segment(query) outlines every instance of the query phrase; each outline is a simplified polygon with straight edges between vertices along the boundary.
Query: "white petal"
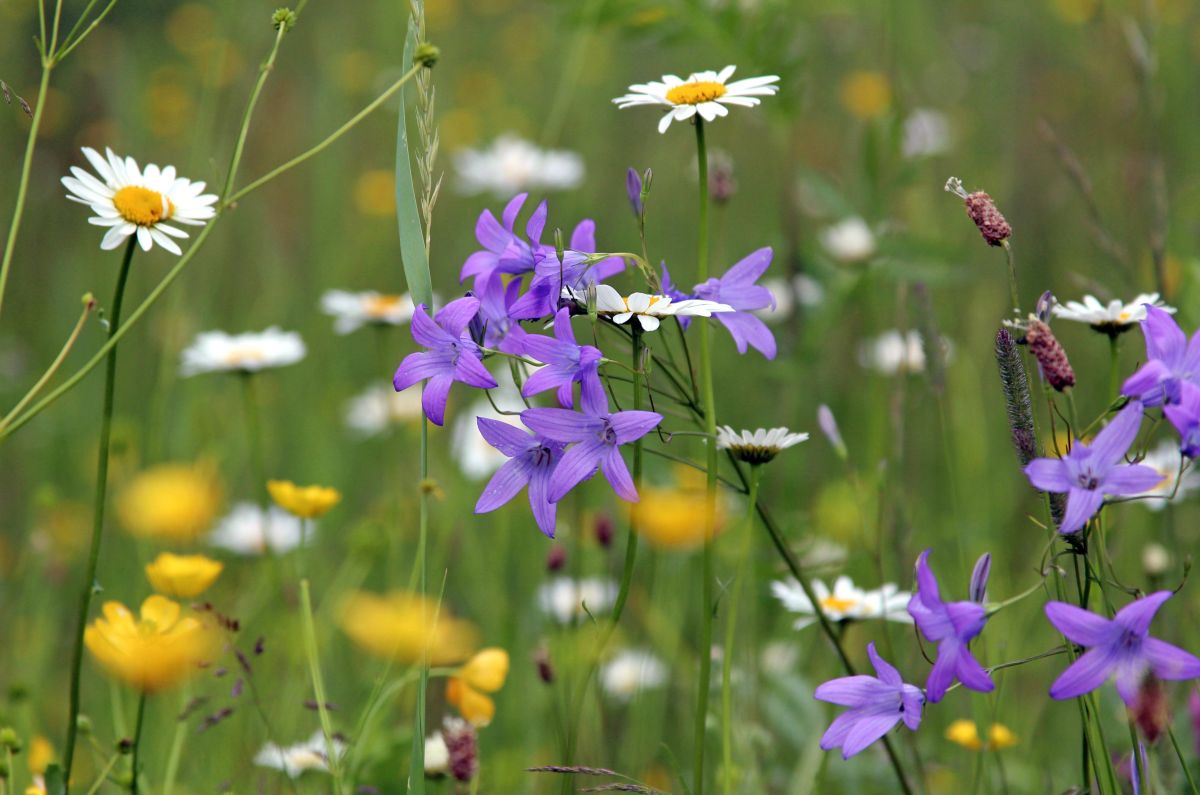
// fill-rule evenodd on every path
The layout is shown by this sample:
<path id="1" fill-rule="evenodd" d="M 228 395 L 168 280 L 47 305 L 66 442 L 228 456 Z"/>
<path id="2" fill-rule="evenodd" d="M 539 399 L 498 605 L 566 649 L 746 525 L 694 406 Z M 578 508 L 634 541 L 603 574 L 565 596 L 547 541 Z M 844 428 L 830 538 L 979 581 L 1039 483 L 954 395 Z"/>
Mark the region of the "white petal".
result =
<path id="1" fill-rule="evenodd" d="M 123 225 L 110 228 L 102 240 L 101 245 L 102 250 L 111 250 L 117 248 L 124 240 L 128 238 L 132 231 L 128 229 L 128 225 Z"/>

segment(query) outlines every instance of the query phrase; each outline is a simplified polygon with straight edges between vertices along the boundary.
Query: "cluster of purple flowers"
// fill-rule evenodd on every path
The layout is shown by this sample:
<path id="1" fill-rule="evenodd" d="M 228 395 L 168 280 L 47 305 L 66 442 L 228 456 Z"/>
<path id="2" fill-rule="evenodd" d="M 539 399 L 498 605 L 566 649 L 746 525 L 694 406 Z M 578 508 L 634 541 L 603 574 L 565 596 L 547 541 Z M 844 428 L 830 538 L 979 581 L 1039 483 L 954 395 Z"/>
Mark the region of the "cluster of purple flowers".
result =
<path id="1" fill-rule="evenodd" d="M 476 223 L 475 235 L 482 248 L 469 256 L 461 269 L 460 281 L 471 280 L 471 290 L 430 317 L 426 306 L 417 306 L 412 323 L 413 339 L 425 349 L 406 356 L 392 379 L 397 392 L 425 381 L 422 405 L 428 420 L 442 426 L 450 387 L 455 381 L 480 389 L 495 389 L 499 384 L 483 364 L 485 350 L 524 357 L 542 364 L 520 387 L 524 398 L 553 390 L 560 408 L 530 408 L 520 415 L 530 433 L 481 417 L 477 423 L 484 438 L 509 458 L 483 490 L 475 511 L 488 512 L 508 502 L 525 486 L 539 529 L 553 538 L 555 527 L 555 504 L 576 485 L 601 470 L 617 495 L 632 502 L 639 498 L 619 447 L 642 437 L 661 422 L 660 414 L 644 411 L 611 411 L 599 371 L 604 356 L 597 347 L 577 343 L 570 317 L 583 311 L 577 296 L 625 270 L 624 258 L 596 253 L 594 221 L 584 220 L 575 227 L 563 252 L 541 241 L 549 213 L 543 200 L 529 216 L 521 236 L 516 223 L 528 196 L 520 193 L 507 204 L 499 219 L 485 209 Z M 666 286 L 663 291 L 673 299 L 698 298 L 726 304 L 733 309 L 717 315 L 743 354 L 749 345 L 772 359 L 776 351 L 774 336 L 753 311 L 775 306 L 770 291 L 756 283 L 771 262 L 771 248 L 754 251 L 719 278 L 710 278 L 687 294 Z M 536 332 L 552 322 L 553 336 Z"/>

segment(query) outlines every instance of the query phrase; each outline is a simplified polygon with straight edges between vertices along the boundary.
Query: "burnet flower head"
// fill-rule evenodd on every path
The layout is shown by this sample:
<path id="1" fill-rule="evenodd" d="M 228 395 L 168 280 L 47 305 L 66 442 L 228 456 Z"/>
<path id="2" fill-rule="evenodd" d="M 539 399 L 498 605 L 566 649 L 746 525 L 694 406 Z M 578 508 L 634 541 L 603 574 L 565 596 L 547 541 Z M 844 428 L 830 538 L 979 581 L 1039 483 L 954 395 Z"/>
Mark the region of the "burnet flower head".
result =
<path id="1" fill-rule="evenodd" d="M 276 327 L 271 327 L 261 332 L 250 332 L 233 335 L 220 331 L 211 331 L 198 334 L 192 344 L 183 351 L 180 372 L 183 377 L 212 372 L 230 372 L 251 373 L 292 364 L 300 361 L 306 356 L 306 346 L 297 332 L 285 332 Z"/>
<path id="2" fill-rule="evenodd" d="M 730 450 L 733 456 L 741 461 L 752 464 L 762 464 L 770 461 L 784 450 L 805 441 L 809 438 L 809 433 L 792 433 L 785 426 L 768 429 L 760 428 L 754 431 L 745 430 L 737 431 L 727 425 L 717 428 L 717 448 Z"/>
<path id="3" fill-rule="evenodd" d="M 147 252 L 156 244 L 176 255 L 183 253 L 172 238 L 187 238 L 188 234 L 174 224 L 201 226 L 215 215 L 216 194 L 204 194 L 205 183 L 192 181 L 178 176 L 174 167 L 149 164 L 142 170 L 132 157 L 120 158 L 107 148 L 105 157 L 88 146 L 81 150 L 95 170 L 96 175 L 75 166 L 71 167 L 72 176 L 62 177 L 62 183 L 69 191 L 67 198 L 89 206 L 96 215 L 88 220 L 93 225 L 107 228 L 100 247 L 105 250 L 114 249 L 135 234 L 141 248 Z"/>
<path id="4" fill-rule="evenodd" d="M 737 68 L 731 64 L 719 72 L 707 71 L 692 73 L 685 80 L 673 75 L 666 75 L 659 81 L 630 85 L 630 93 L 612 100 L 621 109 L 639 106 L 666 106 L 669 110 L 660 121 L 658 127 L 660 133 L 664 133 L 673 121 L 683 121 L 698 115 L 706 122 L 728 115 L 728 105 L 754 107 L 761 103 L 759 97 L 774 95 L 778 90 L 779 76 L 763 76 L 727 82 Z"/>

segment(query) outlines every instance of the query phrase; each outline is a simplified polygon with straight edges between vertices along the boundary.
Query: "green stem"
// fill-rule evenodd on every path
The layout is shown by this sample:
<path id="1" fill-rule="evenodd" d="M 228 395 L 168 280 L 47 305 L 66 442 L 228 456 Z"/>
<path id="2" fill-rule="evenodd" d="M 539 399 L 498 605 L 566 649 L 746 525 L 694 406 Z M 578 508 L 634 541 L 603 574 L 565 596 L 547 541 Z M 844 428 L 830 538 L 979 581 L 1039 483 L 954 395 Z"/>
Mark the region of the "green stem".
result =
<path id="1" fill-rule="evenodd" d="M 64 781 L 69 782 L 76 743 L 79 708 L 80 678 L 84 646 L 83 640 L 91 605 L 102 537 L 106 503 L 110 441 L 115 388 L 117 349 L 113 344 L 107 356 L 97 464 L 96 489 L 91 540 L 88 560 L 80 596 L 70 675 L 67 738 L 64 753 Z M 119 331 L 121 308 L 133 254 L 136 246 L 136 236 L 131 236 L 128 241 L 118 276 L 108 319 L 108 333 L 110 343 Z"/>
<path id="2" fill-rule="evenodd" d="M 283 38 L 287 31 L 288 26 L 280 24 L 270 53 L 260 68 L 260 73 L 252 91 L 251 96 L 244 113 L 238 136 L 228 170 L 221 196 L 228 197 L 232 191 L 236 174 L 242 158 L 252 116 L 264 87 L 266 80 L 273 70 L 275 61 Z"/>
<path id="3" fill-rule="evenodd" d="M 751 555 L 755 513 L 762 467 L 751 464 L 748 505 L 740 555 L 729 608 L 727 612 L 722 664 L 722 737 L 723 759 L 723 792 L 727 795 L 736 795 L 733 753 L 732 676 L 735 634 L 741 595 Z"/>
<path id="4" fill-rule="evenodd" d="M 183 750 L 187 735 L 188 723 L 183 720 L 177 720 L 164 776 L 162 795 L 172 795 L 176 781 Z M 185 686 L 181 692 L 180 703 L 181 712 L 186 708 L 191 699 L 191 688 Z"/>
<path id="5" fill-rule="evenodd" d="M 309 583 L 307 579 L 302 579 L 300 583 L 304 645 L 325 742 L 327 765 L 334 783 L 333 792 L 338 795 L 342 792 L 342 777 L 341 762 L 335 746 L 333 729 L 327 706 L 327 699 L 321 670 L 313 617 Z"/>
<path id="6" fill-rule="evenodd" d="M 239 375 L 242 382 L 243 404 L 246 424 L 252 476 L 255 481 L 253 492 L 256 496 L 256 501 L 266 510 L 268 504 L 267 497 L 267 480 L 259 408 L 254 386 L 254 374 L 248 372 Z"/>
<path id="7" fill-rule="evenodd" d="M 1173 748 L 1189 786 L 1192 795 L 1197 795 L 1200 793 L 1194 780 L 1187 761 L 1179 745 L 1172 727 L 1168 724 L 1167 731 Z"/>
<path id="8" fill-rule="evenodd" d="M 1008 270 L 1008 276 L 1010 292 L 1010 298 L 1014 312 L 1019 312 L 1020 306 L 1017 284 L 1017 276 L 1014 255 L 1009 241 L 1006 240 L 1001 243 L 1005 253 Z"/>
<path id="9" fill-rule="evenodd" d="M 693 792 L 697 795 L 704 794 L 705 739 L 711 671 L 711 655 L 714 600 L 713 585 L 714 576 L 713 547 L 717 479 L 716 420 L 709 324 L 702 321 L 699 325 L 699 364 L 705 426 L 708 437 L 706 444 L 706 530 L 702 556 L 701 634 L 699 641 L 699 666 L 694 733 Z M 695 123 L 699 181 L 698 188 L 697 258 L 699 283 L 708 279 L 709 230 L 708 225 L 708 162 L 703 120 L 696 116 Z"/>
<path id="10" fill-rule="evenodd" d="M 77 341 L 91 312 L 95 307 L 95 302 L 90 293 L 84 298 L 84 307 L 78 321 L 55 359 L 35 384 L 21 399 L 16 406 L 0 420 L 0 432 L 4 429 L 45 386 L 57 371 Z"/>
<path id="11" fill-rule="evenodd" d="M 132 767 L 131 785 L 130 789 L 131 795 L 138 795 L 139 790 L 140 764 L 140 749 L 147 698 L 147 694 L 143 691 L 139 696 L 132 748 L 132 755 L 131 759 Z"/>
<path id="12" fill-rule="evenodd" d="M 1110 355 L 1109 394 L 1111 398 L 1119 398 L 1119 337 L 1116 335 L 1109 335 L 1110 345 Z"/>

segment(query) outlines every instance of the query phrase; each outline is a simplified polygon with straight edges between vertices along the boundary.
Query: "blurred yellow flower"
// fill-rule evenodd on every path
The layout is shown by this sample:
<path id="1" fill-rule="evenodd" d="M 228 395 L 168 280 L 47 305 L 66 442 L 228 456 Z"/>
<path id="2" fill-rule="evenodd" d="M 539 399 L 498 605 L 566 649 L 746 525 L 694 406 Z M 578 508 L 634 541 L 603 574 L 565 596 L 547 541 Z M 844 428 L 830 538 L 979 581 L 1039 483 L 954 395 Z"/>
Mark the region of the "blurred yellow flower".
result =
<path id="1" fill-rule="evenodd" d="M 55 757 L 55 752 L 53 746 L 48 739 L 40 735 L 35 735 L 30 742 L 28 752 L 27 762 L 30 773 L 34 776 L 42 776 Z"/>
<path id="2" fill-rule="evenodd" d="M 384 169 L 374 169 L 361 173 L 354 184 L 354 199 L 357 209 L 364 215 L 383 217 L 389 217 L 395 214 L 395 179 L 392 171 Z"/>
<path id="3" fill-rule="evenodd" d="M 220 506 L 220 489 L 215 476 L 210 467 L 202 464 L 165 464 L 146 470 L 133 478 L 118 497 L 115 504 L 117 514 L 121 523 L 128 532 L 139 537 L 176 541 L 191 542 L 207 530 L 214 520 Z"/>
<path id="4" fill-rule="evenodd" d="M 206 5 L 194 2 L 180 4 L 168 17 L 165 26 L 166 38 L 175 49 L 186 54 L 194 54 L 204 48 L 207 41 L 214 33 L 216 26 L 212 10 Z"/>
<path id="5" fill-rule="evenodd" d="M 143 602 L 137 617 L 121 603 L 110 601 L 103 606 L 102 615 L 86 628 L 84 638 L 86 647 L 108 674 L 144 692 L 155 692 L 176 684 L 195 672 L 216 650 L 217 635 L 215 629 L 201 621 L 196 615 L 183 613 L 180 605 L 160 595 L 152 595 Z"/>
<path id="6" fill-rule="evenodd" d="M 945 734 L 946 739 L 970 750 L 983 750 L 985 746 L 982 742 L 975 722 L 967 719 L 954 720 L 947 728 Z M 990 728 L 988 741 L 986 746 L 986 750 L 1002 750 L 1016 745 L 1018 741 L 1015 735 L 1005 725 L 998 723 L 993 723 Z"/>
<path id="7" fill-rule="evenodd" d="M 355 591 L 342 604 L 339 617 L 341 628 L 356 644 L 369 653 L 405 664 L 420 663 L 423 651 L 427 650 L 429 666 L 441 666 L 457 663 L 467 658 L 477 646 L 478 632 L 470 622 L 453 617 L 445 606 L 421 595 L 402 591 L 395 591 L 382 595 Z"/>
<path id="8" fill-rule="evenodd" d="M 842 80 L 840 92 L 841 101 L 845 109 L 857 118 L 868 120 L 876 118 L 887 112 L 891 103 L 891 89 L 888 79 L 884 74 L 874 71 L 857 71 L 849 74 Z"/>
<path id="9" fill-rule="evenodd" d="M 151 563 L 146 565 L 145 572 L 150 583 L 157 592 L 164 595 L 179 598 L 193 598 L 208 589 L 222 572 L 223 564 L 202 555 L 177 555 L 164 551 Z"/>
<path id="10" fill-rule="evenodd" d="M 706 520 L 707 502 L 702 482 L 693 483 L 685 482 L 677 486 L 665 487 L 642 485 L 639 489 L 639 502 L 631 505 L 631 520 L 636 531 L 653 545 L 668 549 L 689 549 L 703 544 L 705 540 L 723 529 L 727 518 L 723 504 L 718 500 L 711 522 Z"/>
<path id="11" fill-rule="evenodd" d="M 503 687 L 510 665 L 509 655 L 503 648 L 489 647 L 478 652 L 460 668 L 457 674 L 448 680 L 446 695 L 447 700 L 460 711 L 463 717 L 477 727 L 487 726 L 495 715 L 495 703 L 487 693 L 494 693 Z"/>
<path id="12" fill-rule="evenodd" d="M 1088 22 L 1094 17 L 1099 7 L 1099 0 L 1053 0 L 1052 6 L 1059 17 L 1066 22 L 1073 24 L 1080 24 Z"/>
<path id="13" fill-rule="evenodd" d="M 267 485 L 271 497 L 277 505 L 297 517 L 309 519 L 320 517 L 341 501 L 341 493 L 333 488 L 314 485 L 301 487 L 290 481 L 270 480 Z"/>

